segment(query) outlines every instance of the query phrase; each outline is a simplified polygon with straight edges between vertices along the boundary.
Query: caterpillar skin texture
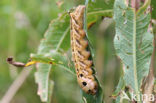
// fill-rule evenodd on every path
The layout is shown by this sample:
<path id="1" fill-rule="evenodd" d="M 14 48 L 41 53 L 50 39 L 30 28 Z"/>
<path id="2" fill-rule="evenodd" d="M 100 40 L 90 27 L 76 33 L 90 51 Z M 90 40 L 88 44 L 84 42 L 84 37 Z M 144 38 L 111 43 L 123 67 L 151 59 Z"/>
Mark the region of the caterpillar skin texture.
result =
<path id="1" fill-rule="evenodd" d="M 93 72 L 92 68 L 93 64 L 91 60 L 89 60 L 90 55 L 91 56 L 89 51 L 86 50 L 88 43 L 86 39 L 85 41 L 86 34 L 84 30 L 83 31 L 84 16 L 85 6 L 83 5 L 79 5 L 71 14 L 70 12 L 71 20 L 71 41 L 72 55 L 73 63 L 74 61 L 77 76 L 77 80 L 79 84 L 83 91 L 89 94 L 95 95 L 97 91 L 98 87 L 98 85 L 96 81 L 94 75 L 93 77 Z"/>

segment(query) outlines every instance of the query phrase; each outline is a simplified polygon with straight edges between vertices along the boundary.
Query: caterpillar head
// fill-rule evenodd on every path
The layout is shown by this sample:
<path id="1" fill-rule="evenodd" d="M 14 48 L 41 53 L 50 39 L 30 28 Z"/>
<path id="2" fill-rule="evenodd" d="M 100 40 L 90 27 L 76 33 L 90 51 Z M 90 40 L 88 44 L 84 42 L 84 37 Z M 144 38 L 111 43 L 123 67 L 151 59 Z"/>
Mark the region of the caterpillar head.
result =
<path id="1" fill-rule="evenodd" d="M 96 94 L 98 89 L 98 85 L 96 81 L 92 75 L 85 77 L 78 77 L 78 80 L 79 84 L 83 91 L 84 91 L 88 94 L 96 95 L 94 94 Z"/>

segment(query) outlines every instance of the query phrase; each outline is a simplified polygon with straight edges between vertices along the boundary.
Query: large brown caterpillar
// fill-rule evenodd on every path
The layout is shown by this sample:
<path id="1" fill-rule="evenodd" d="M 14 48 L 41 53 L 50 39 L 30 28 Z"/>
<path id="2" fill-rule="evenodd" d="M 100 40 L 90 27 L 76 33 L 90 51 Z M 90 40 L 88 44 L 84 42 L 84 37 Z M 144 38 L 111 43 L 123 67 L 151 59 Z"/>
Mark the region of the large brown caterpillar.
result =
<path id="1" fill-rule="evenodd" d="M 83 28 L 84 20 L 84 16 L 85 6 L 83 5 L 79 5 L 71 14 L 70 12 L 71 20 L 71 24 L 70 22 L 71 28 L 71 43 L 72 53 L 73 63 L 74 61 L 77 76 L 77 80 L 79 84 L 83 91 L 84 91 L 89 94 L 93 94 L 92 95 L 96 94 L 98 87 L 97 81 L 96 81 L 94 76 L 93 75 L 93 71 L 92 67 L 93 65 L 92 60 L 89 60 L 90 55 L 91 56 L 89 51 L 87 51 L 88 43 L 89 42 L 85 39 L 86 35 L 86 34 Z"/>

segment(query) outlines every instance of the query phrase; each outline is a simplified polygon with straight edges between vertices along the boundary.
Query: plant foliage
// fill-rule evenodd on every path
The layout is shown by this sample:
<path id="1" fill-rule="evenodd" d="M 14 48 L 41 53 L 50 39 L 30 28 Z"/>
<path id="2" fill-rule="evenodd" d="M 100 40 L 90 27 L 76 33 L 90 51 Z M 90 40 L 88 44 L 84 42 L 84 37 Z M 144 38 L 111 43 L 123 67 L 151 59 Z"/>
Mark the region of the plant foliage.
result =
<path id="1" fill-rule="evenodd" d="M 42 39 L 38 49 L 38 53 L 36 54 L 31 55 L 32 60 L 40 62 L 42 62 L 37 64 L 37 72 L 35 73 L 36 81 L 38 84 L 38 93 L 40 96 L 42 101 L 47 101 L 48 99 L 48 84 L 50 80 L 49 79 L 49 74 L 52 67 L 53 70 L 53 65 L 57 65 L 59 68 L 61 67 L 65 69 L 71 73 L 75 73 L 73 66 L 72 68 L 68 65 L 70 61 L 65 57 L 62 56 L 70 49 L 70 32 L 69 34 L 70 25 L 69 27 L 70 21 L 69 15 L 66 11 L 66 13 L 64 13 L 59 17 L 51 22 L 46 32 L 43 41 Z M 104 1 L 100 0 L 100 2 L 96 1 L 92 2 L 93 1 L 89 1 L 88 7 L 87 18 L 87 24 L 88 26 L 97 21 L 99 17 L 106 16 L 112 17 L 112 9 L 111 11 L 112 6 L 109 6 L 109 1 L 108 3 Z M 82 93 L 84 102 L 91 103 L 94 101 L 96 103 L 102 103 L 103 101 L 102 89 L 100 88 L 99 87 L 99 92 L 96 96 L 92 96 L 84 93 L 83 91 Z M 101 5 L 107 5 L 107 7 L 111 7 L 109 10 L 105 7 Z M 112 5 L 113 1 L 112 0 L 110 4 Z"/>
<path id="2" fill-rule="evenodd" d="M 150 66 L 151 56 L 153 48 L 152 43 L 153 39 L 153 35 L 149 29 L 149 25 L 151 17 L 150 14 L 147 9 L 150 4 L 150 0 L 146 0 L 148 1 L 141 7 L 140 7 L 138 11 L 135 11 L 135 9 L 130 7 L 126 4 L 125 0 L 117 0 L 115 1 L 114 10 L 114 19 L 116 23 L 116 34 L 114 40 L 114 45 L 118 56 L 121 60 L 124 66 L 123 70 L 124 72 L 124 76 L 123 76 L 126 87 L 127 86 L 131 89 L 134 94 L 137 94 L 137 98 L 139 101 L 139 97 L 138 97 L 141 93 L 141 88 L 143 81 L 144 78 L 148 75 Z"/>

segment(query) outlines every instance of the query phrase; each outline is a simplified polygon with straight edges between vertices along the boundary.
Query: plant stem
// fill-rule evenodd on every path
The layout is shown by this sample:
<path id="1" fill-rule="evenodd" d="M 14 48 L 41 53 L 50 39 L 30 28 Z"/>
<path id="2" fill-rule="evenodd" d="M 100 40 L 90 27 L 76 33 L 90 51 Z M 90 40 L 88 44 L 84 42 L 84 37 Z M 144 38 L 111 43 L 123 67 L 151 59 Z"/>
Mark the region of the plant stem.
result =
<path id="1" fill-rule="evenodd" d="M 140 98 L 139 99 L 140 92 L 138 88 L 138 80 L 137 82 L 138 79 L 137 74 L 137 70 L 136 57 L 136 12 L 134 9 L 134 13 L 133 24 L 134 22 L 133 27 L 133 62 L 134 76 L 135 87 L 135 91 L 136 95 L 138 101 Z"/>

